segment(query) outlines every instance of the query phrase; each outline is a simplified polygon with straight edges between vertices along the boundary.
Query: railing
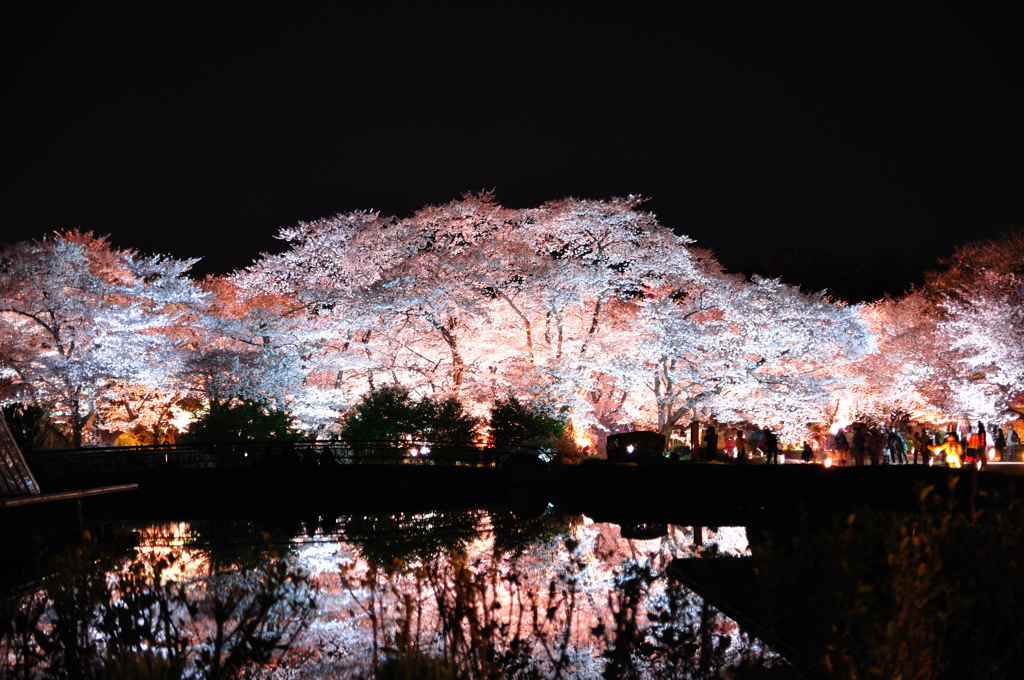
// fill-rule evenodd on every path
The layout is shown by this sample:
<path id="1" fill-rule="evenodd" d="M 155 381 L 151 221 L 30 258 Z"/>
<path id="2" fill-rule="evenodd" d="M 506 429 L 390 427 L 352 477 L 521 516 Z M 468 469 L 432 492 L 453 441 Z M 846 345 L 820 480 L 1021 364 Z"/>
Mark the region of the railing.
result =
<path id="1" fill-rule="evenodd" d="M 506 449 L 468 445 L 441 444 L 418 441 L 273 441 L 75 449 L 35 452 L 25 455 L 27 464 L 39 474 L 56 474 L 62 477 L 78 474 L 87 475 L 102 473 L 190 469 L 254 468 L 293 468 L 326 469 L 348 465 L 385 464 L 424 465 L 467 465 L 479 467 L 492 467 L 498 464 Z"/>

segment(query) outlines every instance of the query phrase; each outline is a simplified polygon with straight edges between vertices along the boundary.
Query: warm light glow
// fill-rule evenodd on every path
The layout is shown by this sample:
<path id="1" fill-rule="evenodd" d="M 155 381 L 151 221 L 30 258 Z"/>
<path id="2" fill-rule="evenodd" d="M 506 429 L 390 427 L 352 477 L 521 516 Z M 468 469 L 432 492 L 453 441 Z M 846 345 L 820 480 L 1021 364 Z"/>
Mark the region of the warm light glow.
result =
<path id="1" fill-rule="evenodd" d="M 626 447 L 628 453 L 631 454 L 633 453 L 635 449 L 634 445 L 631 444 Z"/>
<path id="2" fill-rule="evenodd" d="M 160 559 L 168 559 L 171 564 L 163 573 L 164 581 L 186 582 L 207 575 L 211 570 L 208 552 L 189 549 L 185 547 L 193 532 L 189 523 L 183 522 L 152 526 L 140 531 L 140 544 L 137 551 L 141 558 L 151 564 Z"/>
<path id="3" fill-rule="evenodd" d="M 826 457 L 824 461 L 824 468 L 828 468 L 832 467 L 832 458 L 830 457 Z"/>
<path id="4" fill-rule="evenodd" d="M 575 443 L 578 447 L 582 448 L 587 447 L 593 449 L 594 445 L 589 428 L 574 417 L 570 417 L 569 422 Z"/>
<path id="5" fill-rule="evenodd" d="M 851 426 L 854 421 L 853 417 L 856 410 L 856 406 L 851 400 L 844 398 L 840 398 L 836 406 L 835 414 L 835 418 L 830 427 L 830 431 L 833 436 L 837 433 L 840 428 L 846 429 Z"/>
<path id="6" fill-rule="evenodd" d="M 161 438 L 168 426 L 185 431 L 196 415 L 180 405 L 203 403 L 201 375 L 219 385 L 277 395 L 306 434 L 337 435 L 340 414 L 353 407 L 378 374 L 410 390 L 409 398 L 458 394 L 467 412 L 485 422 L 497 394 L 512 394 L 567 415 L 567 437 L 592 454 L 612 424 L 670 433 L 670 441 L 686 442 L 689 420 L 771 424 L 787 446 L 827 421 L 832 436 L 856 420 L 875 420 L 897 405 L 914 420 L 945 428 L 954 423 L 998 420 L 1019 371 L 1020 344 L 989 337 L 1008 309 L 1020 308 L 1016 280 L 993 273 L 934 316 L 931 303 L 916 294 L 865 306 L 840 305 L 773 280 L 719 275 L 713 258 L 700 268 L 687 244 L 645 211 L 640 197 L 593 200 L 564 199 L 528 209 L 503 208 L 487 192 L 428 207 L 408 219 L 358 211 L 281 230 L 287 248 L 227 277 L 212 277 L 201 285 L 184 274 L 190 264 L 161 256 L 144 265 L 92 233 L 57 232 L 53 239 L 15 244 L 3 255 L 0 377 L 54 416 L 54 425 L 90 445 L 143 429 Z M 410 457 L 430 455 L 428 431 L 404 436 Z M 990 462 L 998 459 L 982 427 L 973 440 Z M 360 319 L 360 351 L 348 351 L 350 319 Z M 738 459 L 733 426 L 723 430 L 724 455 Z M 602 303 L 611 289 L 643 291 L 643 295 Z M 936 461 L 956 468 L 964 464 L 962 448 Z M 67 275 L 92 282 L 48 292 Z M 921 333 L 935 335 L 908 353 L 903 345 Z M 594 267 L 591 253 L 602 253 L 619 265 Z M 997 371 L 981 382 L 969 377 L 982 365 Z M 75 377 L 60 368 L 73 350 Z M 262 343 L 242 342 L 259 326 Z M 482 424 L 475 441 L 486 444 L 489 428 Z M 941 414 L 929 400 L 958 415 Z M 545 343 L 533 338 L 543 324 Z"/>
<path id="7" fill-rule="evenodd" d="M 184 410 L 176 406 L 172 406 L 169 410 L 171 417 L 168 424 L 182 432 L 186 431 L 195 419 L 195 414 Z"/>

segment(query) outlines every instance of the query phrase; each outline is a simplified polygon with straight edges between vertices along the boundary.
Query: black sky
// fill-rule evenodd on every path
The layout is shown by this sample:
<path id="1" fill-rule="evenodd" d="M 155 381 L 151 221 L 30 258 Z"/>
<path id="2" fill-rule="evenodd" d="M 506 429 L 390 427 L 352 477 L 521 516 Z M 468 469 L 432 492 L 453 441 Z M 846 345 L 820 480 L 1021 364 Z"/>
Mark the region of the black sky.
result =
<path id="1" fill-rule="evenodd" d="M 681 15 L 629 6 L 604 15 L 563 10 L 438 14 L 435 9 L 383 9 L 373 15 L 336 11 L 167 10 L 166 14 L 133 6 L 74 14 L 36 9 L 12 15 L 6 28 L 2 200 L 3 242 L 36 238 L 54 229 L 75 227 L 107 234 L 119 246 L 205 258 L 200 267 L 215 274 L 246 265 L 261 252 L 278 248 L 277 228 L 341 212 L 369 208 L 403 216 L 428 203 L 444 203 L 470 191 L 494 188 L 502 204 L 521 208 L 570 195 L 595 198 L 641 193 L 664 224 L 712 249 L 724 264 L 738 271 L 790 248 L 857 263 L 888 257 L 913 269 L 930 263 L 962 241 L 987 238 L 1024 220 L 1024 134 L 1021 130 L 1024 74 L 1020 16 L 942 6 L 923 13 L 796 12 L 772 8 Z"/>

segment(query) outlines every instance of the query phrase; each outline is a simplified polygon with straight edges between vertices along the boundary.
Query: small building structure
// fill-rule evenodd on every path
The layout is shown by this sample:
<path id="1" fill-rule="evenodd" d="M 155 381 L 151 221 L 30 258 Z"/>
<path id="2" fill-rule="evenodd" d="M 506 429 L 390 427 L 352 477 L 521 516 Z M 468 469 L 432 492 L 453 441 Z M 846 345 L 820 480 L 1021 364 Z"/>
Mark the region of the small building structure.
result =
<path id="1" fill-rule="evenodd" d="M 663 456 L 666 448 L 666 437 L 659 432 L 649 431 L 636 431 L 631 432 L 609 435 L 606 443 L 607 461 L 612 462 L 634 462 Z"/>

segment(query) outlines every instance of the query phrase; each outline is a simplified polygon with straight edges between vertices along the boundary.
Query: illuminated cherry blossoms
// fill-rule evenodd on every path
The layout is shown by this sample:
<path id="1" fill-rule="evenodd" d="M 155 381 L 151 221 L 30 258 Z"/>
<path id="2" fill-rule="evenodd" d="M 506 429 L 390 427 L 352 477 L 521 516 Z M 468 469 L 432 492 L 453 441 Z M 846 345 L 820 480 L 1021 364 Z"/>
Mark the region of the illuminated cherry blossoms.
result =
<path id="1" fill-rule="evenodd" d="M 423 209 L 404 220 L 371 212 L 350 213 L 282 229 L 283 253 L 262 256 L 245 270 L 196 282 L 186 276 L 192 261 L 117 250 L 104 239 L 71 231 L 0 250 L 0 372 L 4 400 L 42 406 L 71 444 L 141 427 L 156 434 L 188 419 L 182 409 L 212 399 L 255 398 L 289 410 L 310 433 L 330 433 L 349 404 L 376 387 L 399 383 L 418 395 L 456 396 L 475 414 L 485 416 L 493 399 L 510 395 L 571 419 L 578 436 L 596 443 L 609 432 L 639 427 L 669 433 L 693 420 L 771 424 L 797 439 L 807 428 L 853 414 L 884 419 L 895 409 L 930 419 L 999 418 L 1013 402 L 1024 365 L 1020 318 L 1024 293 L 1014 274 L 984 270 L 968 290 L 922 291 L 864 306 L 850 306 L 771 280 L 726 274 L 710 253 L 659 224 L 636 197 L 601 200 L 562 199 L 531 209 L 508 209 L 486 193 Z"/>

